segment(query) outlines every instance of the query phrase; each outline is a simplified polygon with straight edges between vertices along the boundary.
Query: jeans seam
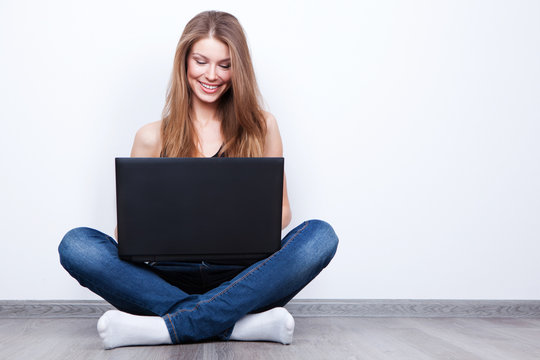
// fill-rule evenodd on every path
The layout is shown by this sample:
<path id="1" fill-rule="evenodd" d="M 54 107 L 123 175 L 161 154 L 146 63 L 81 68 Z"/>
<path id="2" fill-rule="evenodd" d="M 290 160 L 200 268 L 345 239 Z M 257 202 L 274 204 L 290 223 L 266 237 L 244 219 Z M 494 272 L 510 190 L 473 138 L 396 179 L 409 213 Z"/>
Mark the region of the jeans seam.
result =
<path id="1" fill-rule="evenodd" d="M 167 314 L 168 319 L 171 325 L 172 330 L 173 330 L 176 341 L 176 343 L 179 343 L 179 339 L 174 326 L 172 322 L 171 318 L 169 314 Z"/>
<path id="2" fill-rule="evenodd" d="M 239 279 L 217 294 L 215 294 L 212 298 L 198 302 L 193 308 L 189 309 L 182 309 L 178 310 L 171 314 L 167 314 L 168 319 L 175 334 L 177 342 L 179 342 L 171 317 L 183 312 L 191 312 L 197 310 L 198 307 L 203 304 L 207 304 L 213 302 L 217 298 L 228 292 L 230 289 L 234 288 L 237 284 L 245 279 L 256 271 L 260 269 L 277 256 L 284 249 L 289 246 L 296 237 L 306 228 L 310 221 L 306 221 L 304 226 L 295 233 L 280 250 L 273 254 L 262 263 Z"/>

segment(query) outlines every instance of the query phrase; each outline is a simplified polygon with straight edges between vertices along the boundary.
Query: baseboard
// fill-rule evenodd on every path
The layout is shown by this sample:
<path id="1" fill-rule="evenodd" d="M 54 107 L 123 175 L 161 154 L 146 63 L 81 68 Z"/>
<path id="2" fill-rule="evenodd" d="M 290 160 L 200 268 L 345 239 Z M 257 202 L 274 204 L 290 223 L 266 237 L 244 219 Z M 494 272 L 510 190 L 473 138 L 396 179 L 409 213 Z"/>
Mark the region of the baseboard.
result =
<path id="1" fill-rule="evenodd" d="M 293 300 L 285 307 L 296 317 L 429 317 L 494 318 L 540 318 L 540 300 Z M 71 300 L 55 301 L 21 301 L 0 300 L 0 318 L 97 318 L 113 307 L 104 301 L 75 301 Z"/>
<path id="2" fill-rule="evenodd" d="M 293 300 L 287 306 L 291 313 L 297 316 L 315 317 L 332 316 L 379 317 L 412 317 L 431 318 L 439 317 L 482 318 L 540 318 L 540 300 L 534 300 Z"/>

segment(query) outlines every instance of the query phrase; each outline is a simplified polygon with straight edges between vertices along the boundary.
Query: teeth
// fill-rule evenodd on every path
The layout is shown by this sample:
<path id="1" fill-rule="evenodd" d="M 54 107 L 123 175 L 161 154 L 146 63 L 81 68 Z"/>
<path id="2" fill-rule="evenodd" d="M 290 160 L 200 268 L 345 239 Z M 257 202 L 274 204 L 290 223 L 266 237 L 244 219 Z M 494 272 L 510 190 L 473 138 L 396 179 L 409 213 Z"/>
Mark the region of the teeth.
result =
<path id="1" fill-rule="evenodd" d="M 207 85 L 201 82 L 201 85 L 206 88 L 209 89 L 215 89 L 219 86 L 213 86 Z"/>

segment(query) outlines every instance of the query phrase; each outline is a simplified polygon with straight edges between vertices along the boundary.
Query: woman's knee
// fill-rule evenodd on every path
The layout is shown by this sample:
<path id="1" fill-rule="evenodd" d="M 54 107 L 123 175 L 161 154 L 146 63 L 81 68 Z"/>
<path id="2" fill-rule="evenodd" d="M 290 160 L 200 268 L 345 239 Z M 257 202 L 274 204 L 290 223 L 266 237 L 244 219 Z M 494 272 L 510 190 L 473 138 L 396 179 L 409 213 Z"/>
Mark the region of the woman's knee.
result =
<path id="1" fill-rule="evenodd" d="M 313 253 L 313 257 L 320 257 L 327 265 L 335 254 L 338 246 L 339 240 L 332 226 L 323 220 L 314 219 L 308 221 L 308 229 L 310 236 L 311 244 L 310 249 Z"/>
<path id="2" fill-rule="evenodd" d="M 60 243 L 58 249 L 61 264 L 66 269 L 74 267 L 90 258 L 95 251 L 94 248 L 96 244 L 91 239 L 100 231 L 85 227 L 79 227 L 71 230 L 66 233 Z"/>

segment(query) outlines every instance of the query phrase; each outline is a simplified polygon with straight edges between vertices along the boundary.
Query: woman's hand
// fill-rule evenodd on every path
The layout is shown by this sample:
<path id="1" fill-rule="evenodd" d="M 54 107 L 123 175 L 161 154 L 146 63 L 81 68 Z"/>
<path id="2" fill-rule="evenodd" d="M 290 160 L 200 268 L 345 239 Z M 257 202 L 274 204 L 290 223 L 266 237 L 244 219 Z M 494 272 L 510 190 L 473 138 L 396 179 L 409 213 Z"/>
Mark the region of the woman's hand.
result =
<path id="1" fill-rule="evenodd" d="M 283 146 L 277 122 L 274 116 L 270 112 L 265 112 L 267 127 L 267 133 L 265 141 L 264 157 L 283 157 Z M 290 224 L 292 216 L 288 197 L 287 188 L 286 177 L 284 172 L 283 181 L 283 194 L 282 217 L 282 230 Z"/>

